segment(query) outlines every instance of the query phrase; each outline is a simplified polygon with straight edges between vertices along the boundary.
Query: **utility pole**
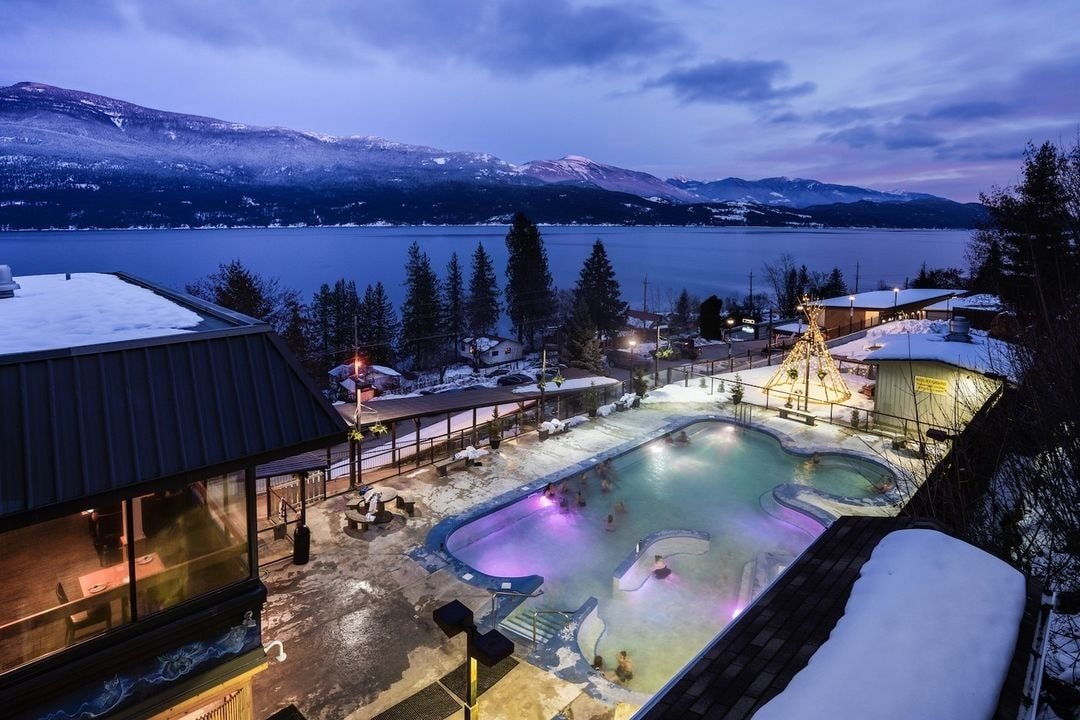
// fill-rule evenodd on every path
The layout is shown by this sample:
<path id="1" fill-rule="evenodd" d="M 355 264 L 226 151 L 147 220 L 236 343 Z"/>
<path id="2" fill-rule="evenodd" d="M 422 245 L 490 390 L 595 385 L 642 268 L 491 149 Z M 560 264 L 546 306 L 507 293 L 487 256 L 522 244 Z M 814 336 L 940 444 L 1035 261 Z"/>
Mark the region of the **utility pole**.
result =
<path id="1" fill-rule="evenodd" d="M 855 281 L 854 294 L 858 294 L 859 290 L 859 282 L 860 266 L 857 260 L 856 266 Z"/>
<path id="2" fill-rule="evenodd" d="M 648 284 L 647 277 L 647 273 L 644 278 L 643 285 L 644 285 L 643 292 L 643 313 L 647 312 L 647 288 Z"/>
<path id="3" fill-rule="evenodd" d="M 754 312 L 753 280 L 753 274 L 752 269 L 749 274 L 749 303 L 750 315 L 751 319 L 756 319 Z"/>

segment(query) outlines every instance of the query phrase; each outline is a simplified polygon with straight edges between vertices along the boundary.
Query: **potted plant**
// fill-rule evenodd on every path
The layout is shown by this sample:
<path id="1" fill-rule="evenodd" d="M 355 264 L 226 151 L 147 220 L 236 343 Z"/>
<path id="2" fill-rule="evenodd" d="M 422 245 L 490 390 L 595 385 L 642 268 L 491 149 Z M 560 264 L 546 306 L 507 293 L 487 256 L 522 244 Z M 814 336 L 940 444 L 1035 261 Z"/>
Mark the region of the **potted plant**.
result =
<path id="1" fill-rule="evenodd" d="M 633 378 L 632 384 L 634 391 L 638 398 L 643 397 L 646 393 L 649 386 L 642 368 L 638 366 Z"/>
<path id="2" fill-rule="evenodd" d="M 500 446 L 503 429 L 503 421 L 499 414 L 498 407 L 494 407 L 492 418 L 488 424 L 488 429 L 489 445 L 492 450 L 497 450 Z"/>
<path id="3" fill-rule="evenodd" d="M 599 396 L 595 387 L 595 383 L 591 381 L 589 389 L 584 393 L 584 403 L 587 413 L 590 418 L 595 418 L 597 415 L 599 404 Z"/>
<path id="4" fill-rule="evenodd" d="M 744 394 L 744 387 L 739 374 L 736 374 L 734 384 L 731 390 L 731 399 L 734 404 L 738 405 L 742 402 Z"/>

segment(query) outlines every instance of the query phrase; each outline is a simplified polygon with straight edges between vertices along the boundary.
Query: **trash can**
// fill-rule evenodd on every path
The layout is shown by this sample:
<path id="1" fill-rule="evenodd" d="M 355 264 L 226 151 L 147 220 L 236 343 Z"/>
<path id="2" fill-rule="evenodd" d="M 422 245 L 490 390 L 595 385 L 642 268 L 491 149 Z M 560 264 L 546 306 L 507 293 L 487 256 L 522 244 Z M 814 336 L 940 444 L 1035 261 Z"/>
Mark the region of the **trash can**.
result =
<path id="1" fill-rule="evenodd" d="M 310 529 L 305 525 L 298 524 L 294 532 L 293 563 L 299 565 L 305 564 L 309 561 L 310 551 Z"/>

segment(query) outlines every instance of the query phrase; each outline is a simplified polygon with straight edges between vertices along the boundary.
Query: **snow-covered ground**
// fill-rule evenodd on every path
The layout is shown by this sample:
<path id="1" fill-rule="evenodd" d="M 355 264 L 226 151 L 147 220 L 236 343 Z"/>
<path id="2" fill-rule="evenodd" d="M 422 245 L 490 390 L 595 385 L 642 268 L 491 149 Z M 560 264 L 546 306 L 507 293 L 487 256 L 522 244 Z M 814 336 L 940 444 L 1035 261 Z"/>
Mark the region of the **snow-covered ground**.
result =
<path id="1" fill-rule="evenodd" d="M 992 718 L 1012 656 L 1025 603 L 1024 575 L 987 553 L 937 531 L 916 529 L 893 532 L 880 542 L 855 583 L 843 615 L 830 636 L 782 692 L 755 714 L 755 720 L 835 720 L 839 718 L 875 718 L 881 720 L 975 720 Z"/>

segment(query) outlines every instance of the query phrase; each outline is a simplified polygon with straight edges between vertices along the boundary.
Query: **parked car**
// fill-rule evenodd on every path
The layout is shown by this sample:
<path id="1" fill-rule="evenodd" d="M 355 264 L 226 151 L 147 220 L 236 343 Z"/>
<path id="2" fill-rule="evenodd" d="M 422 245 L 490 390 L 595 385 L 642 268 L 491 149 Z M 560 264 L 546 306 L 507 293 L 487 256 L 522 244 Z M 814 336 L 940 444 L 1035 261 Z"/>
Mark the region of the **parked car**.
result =
<path id="1" fill-rule="evenodd" d="M 500 377 L 497 381 L 497 385 L 502 386 L 509 386 L 535 382 L 534 380 L 528 376 L 520 373 L 513 373 Z"/>

